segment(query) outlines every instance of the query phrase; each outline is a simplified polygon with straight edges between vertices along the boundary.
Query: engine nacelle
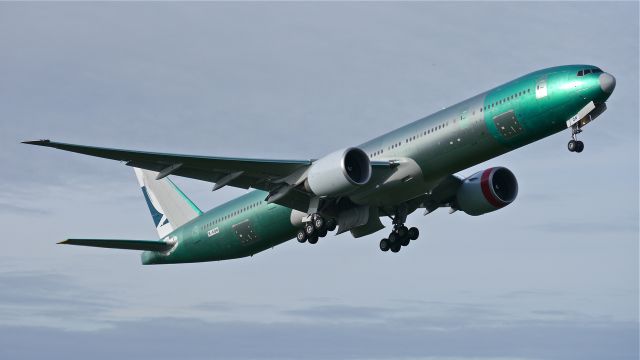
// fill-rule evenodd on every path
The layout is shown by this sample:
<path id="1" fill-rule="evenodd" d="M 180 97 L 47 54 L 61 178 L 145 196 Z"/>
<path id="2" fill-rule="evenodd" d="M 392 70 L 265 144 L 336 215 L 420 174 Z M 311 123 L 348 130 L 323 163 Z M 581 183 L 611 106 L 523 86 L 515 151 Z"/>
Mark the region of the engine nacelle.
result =
<path id="1" fill-rule="evenodd" d="M 318 196 L 341 196 L 349 193 L 361 186 L 367 184 L 371 177 L 372 170 L 368 155 L 362 150 L 358 148 L 347 148 L 330 154 L 314 162 L 308 172 L 305 186 L 307 190 Z"/>
<path id="2" fill-rule="evenodd" d="M 465 179 L 459 189 L 456 196 L 456 204 L 458 209 L 470 215 L 476 216 L 491 212 L 510 204 L 516 199 L 518 191 L 518 184 L 516 178 L 512 172 L 506 168 L 502 167 L 494 167 L 479 172 Z"/>

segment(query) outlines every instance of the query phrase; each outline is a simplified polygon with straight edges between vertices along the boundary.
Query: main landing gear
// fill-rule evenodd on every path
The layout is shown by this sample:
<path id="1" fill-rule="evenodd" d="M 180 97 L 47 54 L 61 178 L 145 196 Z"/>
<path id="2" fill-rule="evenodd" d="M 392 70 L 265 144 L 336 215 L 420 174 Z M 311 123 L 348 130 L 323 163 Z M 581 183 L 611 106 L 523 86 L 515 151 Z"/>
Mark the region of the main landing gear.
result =
<path id="1" fill-rule="evenodd" d="M 577 140 L 577 134 L 581 133 L 583 131 L 574 125 L 571 129 L 572 133 L 571 135 L 572 139 L 568 143 L 567 147 L 570 152 L 574 152 L 581 153 L 584 149 L 584 143 L 581 141 Z"/>
<path id="2" fill-rule="evenodd" d="M 401 247 L 409 245 L 411 240 L 416 240 L 419 236 L 419 230 L 415 227 L 408 228 L 404 225 L 407 215 L 407 209 L 402 207 L 397 210 L 394 218 L 392 218 L 393 222 L 393 229 L 388 238 L 383 238 L 380 242 L 380 249 L 385 252 L 389 250 L 395 253 L 400 251 Z"/>
<path id="3" fill-rule="evenodd" d="M 337 224 L 334 218 L 326 219 L 319 214 L 316 213 L 311 216 L 311 221 L 305 223 L 303 228 L 299 230 L 296 236 L 297 240 L 301 243 L 303 243 L 307 241 L 311 244 L 316 244 L 319 238 L 326 236 L 329 231 L 334 231 L 337 225 Z"/>
<path id="4" fill-rule="evenodd" d="M 409 245 L 410 241 L 418 238 L 419 234 L 419 230 L 415 227 L 408 228 L 403 225 L 395 225 L 393 229 L 388 238 L 383 238 L 380 242 L 380 249 L 385 252 L 389 250 L 395 253 L 400 251 L 401 247 Z"/>

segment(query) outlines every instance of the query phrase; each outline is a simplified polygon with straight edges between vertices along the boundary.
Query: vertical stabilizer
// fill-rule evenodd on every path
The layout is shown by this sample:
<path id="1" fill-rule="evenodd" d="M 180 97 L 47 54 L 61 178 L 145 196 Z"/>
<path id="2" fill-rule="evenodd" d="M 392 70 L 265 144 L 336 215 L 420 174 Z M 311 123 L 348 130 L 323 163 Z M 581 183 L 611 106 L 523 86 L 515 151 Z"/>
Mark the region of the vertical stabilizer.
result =
<path id="1" fill-rule="evenodd" d="M 156 180 L 158 173 L 144 169 L 134 168 L 135 173 L 149 209 L 160 238 L 162 238 L 177 228 L 203 213 L 167 176 L 160 180 Z"/>

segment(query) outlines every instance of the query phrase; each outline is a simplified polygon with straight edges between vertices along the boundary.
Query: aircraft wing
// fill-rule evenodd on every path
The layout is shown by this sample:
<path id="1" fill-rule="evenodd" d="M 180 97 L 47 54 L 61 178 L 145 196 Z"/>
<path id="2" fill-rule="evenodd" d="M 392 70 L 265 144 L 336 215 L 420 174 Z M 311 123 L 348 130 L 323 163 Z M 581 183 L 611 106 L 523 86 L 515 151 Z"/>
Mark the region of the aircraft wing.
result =
<path id="1" fill-rule="evenodd" d="M 284 160 L 246 159 L 174 154 L 127 150 L 61 143 L 48 140 L 39 140 L 37 141 L 26 141 L 22 143 L 55 148 L 67 151 L 114 160 L 126 161 L 127 165 L 159 172 L 162 176 L 164 171 L 167 175 L 172 174 L 216 183 L 229 174 L 239 174 L 227 182 L 228 185 L 243 188 L 253 187 L 261 181 L 275 180 L 289 175 L 299 168 L 311 165 L 311 160 Z"/>
<path id="2" fill-rule="evenodd" d="M 126 162 L 126 165 L 159 172 L 159 179 L 171 174 L 215 183 L 220 187 L 227 185 L 246 189 L 252 187 L 268 191 L 268 183 L 275 182 L 311 164 L 311 160 L 283 160 L 249 159 L 202 156 L 127 150 L 79 145 L 55 142 L 48 140 L 40 140 L 36 141 L 26 141 L 22 143 L 55 148 L 87 155 Z"/>
<path id="3" fill-rule="evenodd" d="M 227 185 L 245 189 L 254 188 L 270 192 L 269 201 L 305 212 L 308 207 L 310 194 L 298 187 L 307 168 L 312 164 L 312 160 L 288 160 L 252 159 L 217 157 L 163 153 L 107 148 L 63 143 L 45 140 L 22 142 L 26 144 L 48 147 L 98 157 L 126 162 L 126 165 L 159 172 L 158 180 L 168 175 L 175 175 L 215 183 L 213 191 Z M 371 162 L 374 168 L 391 168 L 390 162 Z"/>

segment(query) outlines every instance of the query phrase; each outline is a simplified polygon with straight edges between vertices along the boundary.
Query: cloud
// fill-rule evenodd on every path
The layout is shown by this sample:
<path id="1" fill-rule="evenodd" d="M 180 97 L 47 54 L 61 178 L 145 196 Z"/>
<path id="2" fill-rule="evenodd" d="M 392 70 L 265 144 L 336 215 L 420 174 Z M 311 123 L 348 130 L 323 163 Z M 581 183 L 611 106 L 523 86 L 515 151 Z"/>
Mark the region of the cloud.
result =
<path id="1" fill-rule="evenodd" d="M 546 297 L 556 297 L 564 295 L 560 292 L 541 289 L 532 289 L 530 290 L 522 290 L 510 291 L 506 293 L 499 295 L 499 297 L 507 299 L 519 299 L 535 297 L 535 298 Z"/>
<path id="2" fill-rule="evenodd" d="M 50 214 L 51 212 L 45 209 L 41 208 L 26 206 L 19 205 L 2 202 L 0 202 L 0 213 L 8 213 L 10 214 L 14 213 L 18 213 L 30 215 L 36 215 L 41 216 Z"/>
<path id="3" fill-rule="evenodd" d="M 41 358 L 43 353 L 54 354 L 58 357 L 105 359 L 121 358 L 154 359 L 172 358 L 195 359 L 213 358 L 240 359 L 413 359 L 439 358 L 480 359 L 579 359 L 583 360 L 608 358 L 624 360 L 637 358 L 638 328 L 635 322 L 599 322 L 579 321 L 567 322 L 533 321 L 494 323 L 471 327 L 450 327 L 434 330 L 428 326 L 431 321 L 427 318 L 415 323 L 369 325 L 360 323 L 302 322 L 207 322 L 195 319 L 157 318 L 152 320 L 119 322 L 111 328 L 88 332 L 67 331 L 21 327 L 0 326 L 0 356 L 4 358 Z M 39 339 L 38 347 L 34 347 L 27 339 Z"/>
<path id="4" fill-rule="evenodd" d="M 212 358 L 239 359 L 529 359 L 633 359 L 637 354 L 638 323 L 629 321 L 619 321 L 552 309 L 533 310 L 530 317 L 511 314 L 496 306 L 466 302 L 429 301 L 406 299 L 394 300 L 383 306 L 338 303 L 326 300 L 320 305 L 314 301 L 302 302 L 296 310 L 273 305 L 249 304 L 212 300 L 161 314 L 156 313 L 143 318 L 130 314 L 116 314 L 116 309 L 127 308 L 129 304 L 116 302 L 104 293 L 92 291 L 75 283 L 66 276 L 40 272 L 5 272 L 0 274 L 0 352 L 0 358 L 39 358 L 46 353 L 60 357 L 105 359 L 120 358 L 153 359 L 174 358 L 197 359 Z M 254 312 L 272 315 L 252 318 L 243 315 Z M 29 339 L 37 339 L 39 345 L 34 347 Z"/>
<path id="5" fill-rule="evenodd" d="M 116 303 L 106 294 L 93 291 L 73 283 L 72 279 L 66 276 L 36 272 L 6 272 L 0 274 L 0 325 L 30 326 L 35 327 L 42 326 L 63 329 L 93 329 L 111 326 L 103 320 L 108 312 L 117 307 Z"/>
<path id="6" fill-rule="evenodd" d="M 376 320 L 385 315 L 389 309 L 380 307 L 359 306 L 345 305 L 321 305 L 317 306 L 312 306 L 300 309 L 290 310 L 283 312 L 288 315 L 292 315 L 296 317 L 317 321 L 329 321 L 344 320 L 348 321 L 361 320 Z"/>
<path id="7" fill-rule="evenodd" d="M 540 223 L 527 226 L 528 229 L 536 231 L 551 233 L 580 234 L 609 234 L 613 233 L 638 234 L 638 222 L 635 220 L 621 218 L 616 221 L 603 222 L 593 221 L 566 221 L 562 222 L 550 221 Z"/>

